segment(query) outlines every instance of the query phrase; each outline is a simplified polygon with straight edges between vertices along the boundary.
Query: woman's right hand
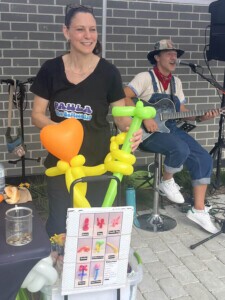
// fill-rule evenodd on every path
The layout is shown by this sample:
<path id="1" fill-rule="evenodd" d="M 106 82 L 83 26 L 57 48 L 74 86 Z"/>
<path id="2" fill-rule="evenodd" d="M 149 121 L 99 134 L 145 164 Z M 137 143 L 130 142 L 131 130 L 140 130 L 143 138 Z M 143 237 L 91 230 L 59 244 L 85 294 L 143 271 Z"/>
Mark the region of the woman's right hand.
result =
<path id="1" fill-rule="evenodd" d="M 147 120 L 143 120 L 143 123 L 147 131 L 152 133 L 158 131 L 158 126 L 154 119 L 145 119 Z"/>

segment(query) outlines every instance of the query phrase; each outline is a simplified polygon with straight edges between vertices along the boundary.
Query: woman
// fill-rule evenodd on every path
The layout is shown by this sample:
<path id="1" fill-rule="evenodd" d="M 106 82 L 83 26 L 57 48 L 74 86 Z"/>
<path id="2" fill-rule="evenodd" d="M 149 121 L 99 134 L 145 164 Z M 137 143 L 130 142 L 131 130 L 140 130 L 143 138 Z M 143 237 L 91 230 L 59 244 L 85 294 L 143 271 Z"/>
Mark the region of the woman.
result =
<path id="1" fill-rule="evenodd" d="M 124 95 L 122 86 L 121 77 L 116 67 L 97 55 L 100 53 L 100 44 L 98 40 L 97 27 L 92 8 L 81 6 L 68 5 L 66 9 L 65 24 L 63 27 L 63 33 L 70 47 L 69 52 L 63 55 L 47 61 L 43 65 L 37 75 L 36 79 L 30 90 L 35 94 L 32 115 L 32 123 L 40 129 L 47 125 L 60 122 L 67 118 L 74 117 L 78 119 L 82 123 L 84 130 L 84 140 L 80 152 L 85 157 L 87 166 L 93 166 L 103 163 L 105 156 L 109 152 L 110 126 L 107 119 L 108 111 L 110 106 L 125 106 Z M 49 216 L 46 227 L 49 235 L 57 234 L 65 232 L 67 209 L 70 205 L 69 193 L 66 189 L 64 175 L 51 178 L 47 177 L 47 183 L 49 203 Z M 132 120 L 126 117 L 115 117 L 114 122 L 121 131 L 126 131 Z M 131 139 L 133 152 L 138 146 L 142 137 L 142 131 L 138 130 Z M 57 159 L 49 154 L 44 164 L 48 168 L 56 165 Z M 48 105 L 50 112 L 50 119 L 46 114 Z"/>

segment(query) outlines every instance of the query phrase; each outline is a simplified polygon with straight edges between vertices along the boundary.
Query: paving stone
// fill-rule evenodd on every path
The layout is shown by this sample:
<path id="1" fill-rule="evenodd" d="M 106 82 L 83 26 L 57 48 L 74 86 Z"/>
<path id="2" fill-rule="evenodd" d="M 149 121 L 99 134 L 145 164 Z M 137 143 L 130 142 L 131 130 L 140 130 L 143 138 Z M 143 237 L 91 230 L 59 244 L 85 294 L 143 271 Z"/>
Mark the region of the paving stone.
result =
<path id="1" fill-rule="evenodd" d="M 205 263 L 208 267 L 216 276 L 220 278 L 221 277 L 225 277 L 225 265 L 220 261 L 216 259 L 211 259 L 213 260 L 205 261 Z"/>
<path id="2" fill-rule="evenodd" d="M 139 290 L 137 290 L 136 297 L 136 299 L 134 300 L 145 300 L 142 294 Z"/>
<path id="3" fill-rule="evenodd" d="M 177 298 L 185 296 L 188 296 L 188 294 L 181 285 L 175 278 L 167 278 L 163 279 L 160 279 L 158 282 L 159 285 L 166 295 L 171 299 Z"/>
<path id="4" fill-rule="evenodd" d="M 219 260 L 223 263 L 225 264 L 225 251 L 223 250 L 221 251 L 220 251 L 216 253 L 215 254 L 215 255 L 218 259 Z"/>
<path id="5" fill-rule="evenodd" d="M 212 291 L 212 293 L 216 298 L 218 300 L 224 300 L 225 298 L 225 288 L 219 291 Z"/>
<path id="6" fill-rule="evenodd" d="M 182 257 L 181 260 L 186 266 L 186 267 L 191 270 L 189 271 L 195 272 L 199 272 L 205 270 L 207 270 L 207 266 L 197 257 L 193 255 L 193 256 Z"/>
<path id="7" fill-rule="evenodd" d="M 188 233 L 184 233 L 182 234 L 178 234 L 177 236 L 180 241 L 189 249 L 190 249 L 190 245 L 198 242 L 199 239 L 194 236 L 193 235 L 193 234 Z M 193 251 L 192 249 L 191 251 Z"/>
<path id="8" fill-rule="evenodd" d="M 220 234 L 215 237 L 215 238 L 217 242 L 221 243 L 221 246 L 222 244 L 225 248 L 225 234 L 223 233 Z"/>
<path id="9" fill-rule="evenodd" d="M 159 233 L 157 231 L 157 233 L 141 229 L 138 228 L 136 229 L 140 237 L 146 239 L 150 239 L 158 236 Z"/>
<path id="10" fill-rule="evenodd" d="M 210 292 L 200 283 L 192 283 L 194 284 L 185 285 L 184 288 L 193 299 L 195 300 L 199 299 L 204 300 L 216 300 L 216 299 L 211 292 Z"/>
<path id="11" fill-rule="evenodd" d="M 162 240 L 166 243 L 171 243 L 178 242 L 179 240 L 175 233 L 174 234 L 172 229 L 171 231 L 159 232 L 159 235 Z"/>
<path id="12" fill-rule="evenodd" d="M 177 238 L 184 244 L 185 248 L 186 246 L 189 250 L 190 249 L 190 245 L 198 242 L 198 238 L 197 240 L 196 237 L 192 234 L 189 232 L 190 233 L 177 234 Z M 191 251 L 193 251 L 192 249 Z"/>
<path id="13" fill-rule="evenodd" d="M 225 286 L 223 282 L 212 272 L 208 270 L 203 270 L 205 271 L 197 272 L 196 271 L 195 275 L 199 280 L 210 292 L 213 291 L 218 291 L 221 289 L 225 288 Z"/>
<path id="14" fill-rule="evenodd" d="M 167 251 L 163 252 L 160 252 L 156 254 L 159 260 L 162 261 L 165 266 L 170 267 L 175 266 L 182 265 L 182 263 L 175 255 L 172 251 Z"/>
<path id="15" fill-rule="evenodd" d="M 193 251 L 193 255 L 197 256 L 199 259 L 203 261 L 213 259 L 215 256 L 215 254 L 214 254 L 208 250 L 205 246 L 201 245 L 199 246 L 193 250 L 191 251 Z"/>
<path id="16" fill-rule="evenodd" d="M 183 296 L 175 299 L 178 300 L 197 300 L 189 296 Z"/>
<path id="17" fill-rule="evenodd" d="M 225 277 L 223 277 L 219 279 L 222 281 L 225 285 Z"/>
<path id="18" fill-rule="evenodd" d="M 169 268 L 170 271 L 177 280 L 183 285 L 187 285 L 187 284 L 199 282 L 198 278 L 185 266 L 175 266 L 177 267 L 173 267 Z"/>
<path id="19" fill-rule="evenodd" d="M 140 282 L 142 283 L 139 283 L 138 287 L 141 293 L 149 292 L 153 291 L 160 290 L 160 288 L 158 284 L 155 280 L 150 274 L 146 273 L 145 274 L 145 275 L 142 281 Z"/>
<path id="20" fill-rule="evenodd" d="M 168 244 L 168 246 L 176 256 L 180 258 L 180 257 L 189 256 L 193 256 L 193 254 L 191 250 L 187 249 L 187 247 L 185 247 L 180 241 L 176 243 L 172 243 Z"/>
<path id="21" fill-rule="evenodd" d="M 216 240 L 208 240 L 210 241 L 206 242 L 204 246 L 210 251 L 213 251 L 211 252 L 216 251 L 225 250 L 224 246 L 223 246 Z"/>
<path id="22" fill-rule="evenodd" d="M 155 292 L 147 293 L 142 294 L 144 295 L 144 299 L 147 300 L 167 300 L 171 299 L 167 297 L 163 291 L 153 291 Z"/>
<path id="23" fill-rule="evenodd" d="M 176 220 L 178 224 L 174 229 L 173 231 L 176 235 L 180 236 L 181 235 L 188 234 L 190 230 L 190 229 L 185 226 L 184 227 L 184 222 L 183 217 L 181 220 L 183 221 L 178 221 L 181 219 L 176 219 Z"/>
<path id="24" fill-rule="evenodd" d="M 148 246 L 148 242 L 144 239 L 143 239 L 138 235 L 136 234 L 132 236 L 131 242 L 131 246 L 132 248 L 136 248 L 147 247 Z"/>
<path id="25" fill-rule="evenodd" d="M 149 272 L 153 277 L 157 282 L 160 279 L 171 277 L 172 277 L 172 275 L 168 269 L 169 268 L 166 268 L 162 262 L 156 261 L 158 262 L 154 262 L 146 264 L 146 267 Z"/>
<path id="26" fill-rule="evenodd" d="M 156 254 L 154 254 L 152 250 L 147 247 L 143 248 L 139 248 L 137 249 L 138 253 L 140 256 L 143 263 L 143 264 L 155 261 L 158 261 L 158 258 Z"/>
<path id="27" fill-rule="evenodd" d="M 153 252 L 157 253 L 158 252 L 167 251 L 168 249 L 168 245 L 166 245 L 164 241 L 159 237 L 156 237 L 156 238 L 149 240 L 148 241 L 148 245 L 153 251 Z"/>

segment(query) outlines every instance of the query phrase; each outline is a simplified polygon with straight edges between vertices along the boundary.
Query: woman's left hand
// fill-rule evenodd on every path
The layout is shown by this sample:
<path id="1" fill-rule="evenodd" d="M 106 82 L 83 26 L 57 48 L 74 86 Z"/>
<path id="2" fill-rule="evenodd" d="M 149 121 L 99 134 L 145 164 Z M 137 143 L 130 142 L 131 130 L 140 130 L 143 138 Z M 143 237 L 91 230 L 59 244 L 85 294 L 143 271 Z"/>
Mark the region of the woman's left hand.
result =
<path id="1" fill-rule="evenodd" d="M 214 109 L 216 110 L 211 110 L 201 117 L 201 121 L 204 121 L 212 119 L 216 117 L 220 114 L 219 111 L 220 110 Z"/>
<path id="2" fill-rule="evenodd" d="M 142 141 L 142 139 L 143 131 L 141 127 L 138 131 L 134 132 L 132 138 L 130 139 L 131 145 L 131 151 L 133 152 L 137 149 L 139 145 Z M 129 129 L 128 127 L 127 130 Z"/>

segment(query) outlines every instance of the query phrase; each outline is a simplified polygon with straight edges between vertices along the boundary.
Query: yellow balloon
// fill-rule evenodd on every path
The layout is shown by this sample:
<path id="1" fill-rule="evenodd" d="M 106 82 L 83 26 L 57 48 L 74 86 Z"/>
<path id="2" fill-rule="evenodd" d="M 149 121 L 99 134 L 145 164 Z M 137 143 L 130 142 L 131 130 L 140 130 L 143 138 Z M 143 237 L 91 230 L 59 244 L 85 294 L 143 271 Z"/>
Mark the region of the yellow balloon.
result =
<path id="1" fill-rule="evenodd" d="M 122 145 L 124 143 L 126 136 L 126 132 L 123 132 L 119 134 L 115 137 L 116 143 L 117 141 L 118 145 Z"/>
<path id="2" fill-rule="evenodd" d="M 122 150 L 118 149 L 113 151 L 112 150 L 111 154 L 113 157 L 113 158 L 125 163 L 127 163 L 133 165 L 136 161 L 136 157 L 133 155 Z"/>
<path id="3" fill-rule="evenodd" d="M 104 164 L 109 162 L 113 161 L 113 157 L 112 157 L 111 153 L 108 153 L 106 157 L 105 156 Z"/>
<path id="4" fill-rule="evenodd" d="M 69 163 L 65 161 L 59 160 L 57 163 L 57 165 L 58 169 L 64 173 L 65 173 L 68 168 L 70 167 Z"/>
<path id="5" fill-rule="evenodd" d="M 112 141 L 110 144 L 110 152 L 114 151 L 115 150 L 119 149 L 119 145 L 115 142 L 117 141 Z"/>
<path id="6" fill-rule="evenodd" d="M 103 175 L 107 171 L 104 164 L 102 164 L 92 167 L 86 167 L 84 166 L 83 168 L 84 172 L 86 175 L 87 176 L 96 176 Z"/>
<path id="7" fill-rule="evenodd" d="M 89 202 L 88 201 L 81 192 L 79 188 L 75 184 L 74 189 L 74 194 L 73 203 L 73 207 L 83 208 L 87 208 L 91 207 Z"/>
<path id="8" fill-rule="evenodd" d="M 82 155 L 78 155 L 74 157 L 70 160 L 70 165 L 73 167 L 79 167 L 84 165 L 85 161 L 85 157 Z"/>
<path id="9" fill-rule="evenodd" d="M 133 172 L 133 167 L 131 165 L 119 162 L 120 161 L 113 161 L 106 164 L 106 166 L 107 170 L 113 173 L 120 173 L 124 175 L 131 175 Z"/>
<path id="10" fill-rule="evenodd" d="M 68 176 L 68 187 L 67 185 L 68 191 L 70 191 L 70 187 L 73 182 L 74 181 L 83 177 L 85 177 L 85 173 L 84 173 L 82 168 L 80 167 L 75 168 L 74 166 L 74 168 L 70 168 L 68 174 L 66 173 L 67 178 Z M 85 196 L 87 191 L 87 183 L 80 182 L 75 185 L 80 189 L 81 193 Z"/>
<path id="11" fill-rule="evenodd" d="M 45 172 L 46 175 L 50 177 L 55 176 L 63 175 L 65 173 L 61 171 L 56 167 L 51 167 L 53 168 L 48 168 Z"/>

